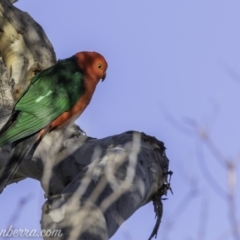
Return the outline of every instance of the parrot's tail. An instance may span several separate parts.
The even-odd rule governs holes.
[[[38,132],[21,141],[15,143],[11,152],[9,158],[5,163],[1,169],[0,174],[0,194],[1,194],[3,190],[12,178],[17,171],[20,165],[24,158],[30,151],[34,152],[39,142],[40,141],[36,141],[38,136]]]

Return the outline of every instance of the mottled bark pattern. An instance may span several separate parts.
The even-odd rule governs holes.
[[[20,10],[14,6],[7,0],[1,0],[0,5],[0,54],[7,69],[8,79],[14,83],[13,96],[15,101],[28,85],[29,79],[38,71],[40,71],[52,65],[56,62],[56,57],[52,46],[41,26],[33,20],[29,14]]]

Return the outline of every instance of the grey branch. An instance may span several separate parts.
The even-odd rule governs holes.
[[[168,160],[165,154],[165,148],[163,143],[155,138],[142,133],[131,131],[101,139],[95,139],[84,135],[78,126],[72,125],[65,129],[54,131],[45,136],[33,156],[26,157],[11,182],[15,183],[29,177],[40,181],[47,198],[43,208],[41,225],[43,229],[51,229],[54,236],[44,239],[108,239],[117,231],[118,227],[140,207],[152,200],[158,205],[156,198],[158,196],[160,205],[161,196],[166,194],[168,184]],[[52,46],[41,27],[26,13],[21,11],[12,5],[11,1],[1,0],[0,5],[0,55],[3,59],[0,63],[0,126],[4,124],[11,113],[14,101],[25,88],[36,71],[40,71],[50,66],[56,62],[55,54]],[[0,149],[0,167],[7,160],[11,147],[5,146]],[[161,218],[162,208],[158,214]],[[59,235],[53,233],[60,230]],[[154,229],[155,235],[158,230]],[[161,219],[158,219],[158,226]]]

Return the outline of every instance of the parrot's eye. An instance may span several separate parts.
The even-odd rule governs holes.
[[[102,69],[102,64],[100,63],[98,63],[97,66],[99,69]]]

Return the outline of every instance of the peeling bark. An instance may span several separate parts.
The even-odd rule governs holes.
[[[113,235],[121,224],[139,208],[153,199],[158,194],[158,199],[167,192],[161,190],[167,185],[168,165],[164,144],[156,139],[143,133],[131,131],[101,139],[95,139],[84,135],[78,126],[72,125],[65,129],[54,131],[45,136],[32,157],[27,155],[11,182],[17,182],[28,177],[33,178],[41,182],[47,200],[43,207],[42,219],[41,224],[43,229],[60,229],[64,235],[60,237],[50,237],[45,239],[107,239]],[[56,62],[55,54],[52,46],[41,27],[26,13],[21,11],[12,5],[11,1],[3,0],[0,3],[0,56],[2,60],[0,64],[0,126],[4,124],[9,116],[15,100],[28,85],[30,79],[36,71],[40,71],[50,66]],[[10,146],[5,146],[0,149],[0,167],[7,160],[10,150]]]

